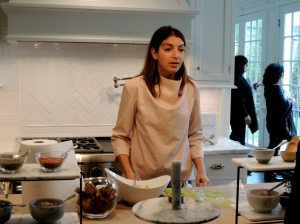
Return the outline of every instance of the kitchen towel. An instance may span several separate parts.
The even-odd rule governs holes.
[[[55,148],[58,148],[58,143],[56,140],[48,139],[30,139],[32,140],[27,140],[21,141],[20,150],[21,151],[25,151],[29,150],[29,153],[27,159],[27,163],[36,163],[36,160],[34,156],[35,153],[44,151],[48,151],[52,149],[55,150]]]
[[[61,180],[57,181],[22,181],[22,195],[23,203],[28,204],[31,200],[39,198],[51,197],[63,199],[73,194],[76,188],[80,184],[79,180]],[[37,163],[34,157],[34,153],[43,151],[44,152],[56,150],[59,151],[65,151],[74,146],[73,145],[72,141],[67,141],[59,143],[55,140],[41,139],[35,139],[31,140],[22,141],[20,150],[30,150],[32,158],[27,159],[27,163]],[[74,149],[68,153],[65,163],[77,163]],[[66,210],[69,212],[76,211],[74,205],[67,204]]]

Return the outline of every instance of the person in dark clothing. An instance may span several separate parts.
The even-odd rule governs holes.
[[[285,98],[282,86],[280,82],[283,76],[284,70],[283,65],[276,63],[271,63],[265,70],[263,78],[264,92],[264,96],[266,100],[266,125],[269,135],[269,144],[268,148],[272,148],[276,147],[279,143],[286,139],[286,140],[290,141],[292,137],[296,134],[295,126],[293,120],[292,111],[292,107],[294,100],[291,98]],[[282,177],[275,172],[265,172],[264,176],[265,182],[281,181]],[[278,154],[280,147],[274,149],[275,151],[274,156],[278,156]]]
[[[285,98],[282,86],[281,87],[280,81],[283,76],[284,70],[282,65],[277,63],[271,63],[265,70],[264,77],[263,75],[264,94],[266,101],[266,125],[269,135],[269,148],[273,148],[285,139],[289,141],[296,133],[295,129],[290,128],[294,126],[292,116],[292,107],[295,99],[289,98]],[[278,156],[278,152],[280,148],[276,148],[274,156]]]
[[[284,224],[298,224],[299,222],[299,207],[298,209],[300,198],[300,145],[298,142],[298,147],[296,155],[296,163],[294,173],[291,182],[292,183],[291,194],[287,203],[286,210],[285,208],[285,213]]]
[[[231,90],[231,111],[230,120],[231,130],[230,139],[235,141],[239,141],[243,145],[245,145],[245,137],[246,126],[247,124],[253,134],[258,130],[258,125],[251,85],[244,77],[245,70],[248,65],[248,60],[245,56],[239,55],[235,57],[235,74],[234,83],[237,88]]]

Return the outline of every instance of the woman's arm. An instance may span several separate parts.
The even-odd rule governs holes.
[[[121,100],[119,107],[118,115],[116,124],[112,131],[112,145],[114,150],[115,158],[122,166],[125,177],[129,179],[133,179],[134,177],[132,169],[129,160],[129,156],[131,152],[131,138],[132,132],[136,111],[137,89],[136,85],[132,81],[134,80],[129,80],[124,84]]]
[[[191,157],[197,171],[196,180],[196,185],[198,188],[201,184],[206,187],[209,181],[209,180],[206,174],[206,172],[203,159],[204,154],[202,144],[202,128],[200,114],[200,99],[199,88],[196,88],[194,103],[194,105],[191,113],[189,125],[189,137],[188,135],[191,153]]]
[[[123,169],[124,175],[127,179],[134,179],[135,177],[135,175],[130,165],[129,159],[128,155],[124,154],[120,154],[122,155],[118,155],[116,159],[121,165],[122,169]]]

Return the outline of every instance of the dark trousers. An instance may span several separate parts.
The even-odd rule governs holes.
[[[290,141],[291,138],[287,132],[287,134],[283,134],[279,135],[278,133],[273,134],[271,132],[269,135],[270,137],[269,148],[273,148],[275,147],[284,140]],[[280,154],[278,153],[280,148],[278,147],[279,148],[275,148],[275,154],[273,155],[277,156]]]
[[[230,135],[230,139],[236,141],[240,142],[243,145],[245,145],[245,138],[246,124],[241,122],[242,123],[231,123],[231,127],[232,131]]]

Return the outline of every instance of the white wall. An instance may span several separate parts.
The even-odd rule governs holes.
[[[54,43],[21,42],[13,44],[2,43],[0,45],[0,84],[4,85],[0,89],[0,141],[4,142],[8,139],[14,139],[20,136],[89,136],[110,135],[113,126],[116,118],[122,87],[114,88],[113,76],[123,77],[136,75],[142,67],[146,50],[146,45],[118,44]],[[201,93],[201,105],[202,113],[216,113],[218,132],[222,129],[221,124],[222,105],[220,100],[223,93],[219,88],[202,88]]]

